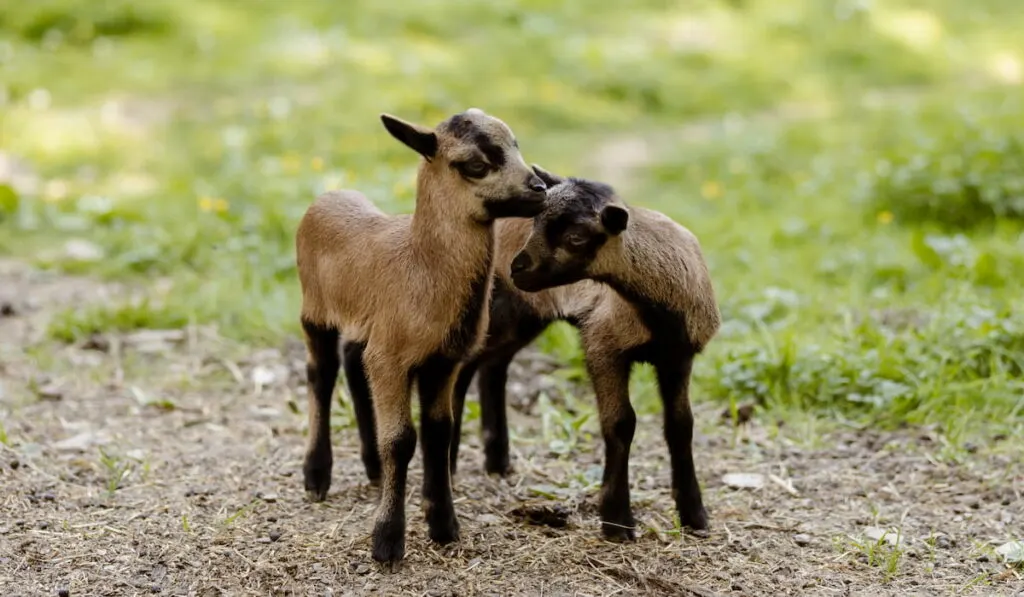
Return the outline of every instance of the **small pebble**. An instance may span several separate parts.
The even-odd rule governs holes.
[[[50,401],[60,401],[63,397],[63,393],[60,387],[56,384],[48,384],[37,389],[37,394],[40,399]]]
[[[269,538],[272,542],[276,542],[277,541],[281,538],[282,534],[282,533],[276,530],[269,532]]]
[[[11,317],[16,314],[16,310],[12,303],[5,301],[0,304],[0,317]]]
[[[370,573],[370,567],[366,564],[360,564],[356,567],[355,572],[356,574],[363,575]]]
[[[952,547],[953,543],[951,539],[945,535],[938,535],[935,540],[935,545],[940,548],[945,549]]]
[[[20,467],[20,461],[16,460],[9,461],[9,465],[12,470],[18,470]]]
[[[108,352],[110,349],[110,341],[104,336],[102,334],[94,333],[89,336],[82,345],[82,349],[87,350],[93,350],[101,352]]]
[[[158,585],[153,585],[150,589],[152,593],[159,593],[162,591],[162,587]]]
[[[809,535],[801,533],[802,534],[797,534],[792,537],[797,546],[808,546],[811,542],[811,538]]]
[[[276,502],[279,498],[278,494],[271,492],[259,492],[256,497],[268,503],[272,503]]]

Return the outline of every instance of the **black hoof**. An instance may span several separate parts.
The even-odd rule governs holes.
[[[373,545],[372,556],[375,561],[383,563],[391,563],[400,561],[404,558],[405,544],[405,536],[403,525],[393,522],[388,523],[380,523],[375,527],[373,535]]]
[[[705,508],[702,506],[694,511],[690,512],[679,511],[681,525],[696,530],[706,530],[709,526],[709,518]]]
[[[485,470],[488,475],[496,475],[503,478],[506,477],[513,472],[513,468],[511,466],[507,457],[503,458],[487,458],[485,461]]]
[[[635,523],[630,520],[619,522],[602,521],[602,532],[605,538],[612,541],[621,542],[633,541],[635,538]]]
[[[428,533],[429,537],[432,541],[441,545],[446,545],[459,540],[459,525],[456,518],[453,514],[446,516],[432,516],[428,514]]]
[[[321,502],[325,500],[331,484],[331,472],[332,464],[330,459],[324,461],[307,458],[303,468],[304,476],[304,483],[308,498],[314,502]]]

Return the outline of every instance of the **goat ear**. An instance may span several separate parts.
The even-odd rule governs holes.
[[[629,214],[628,210],[623,207],[614,205],[607,205],[601,212],[601,222],[609,233],[613,235],[618,235],[626,229],[628,224]]]
[[[395,138],[422,155],[429,160],[435,156],[438,148],[438,143],[436,135],[433,131],[425,127],[408,122],[388,114],[381,114],[380,117],[387,131]]]
[[[535,174],[544,181],[544,182],[549,188],[561,183],[565,180],[564,178],[549,172],[545,170],[536,164],[532,164],[532,168]]]

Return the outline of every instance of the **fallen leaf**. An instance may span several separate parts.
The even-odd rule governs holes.
[[[877,527],[869,526],[864,529],[864,536],[873,541],[877,542],[883,540],[890,545],[895,546],[904,543],[904,538],[899,536],[897,532]]]
[[[722,476],[722,480],[726,485],[735,489],[759,489],[763,487],[765,483],[765,475],[756,473],[729,473]]]
[[[996,553],[1003,557],[1007,563],[1024,563],[1024,541],[1017,540],[1006,543],[995,549]]]
[[[74,451],[83,451],[90,447],[106,444],[109,440],[105,436],[92,432],[86,431],[52,444],[54,448],[59,450]]]

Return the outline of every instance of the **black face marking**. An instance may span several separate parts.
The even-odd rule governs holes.
[[[499,200],[494,200],[488,199],[483,201],[483,206],[487,213],[488,218],[492,219],[514,217],[531,218],[536,216],[542,212],[545,204],[543,195],[539,195],[536,201],[526,196],[515,197]]]
[[[506,162],[506,156],[504,151],[498,143],[476,125],[470,117],[463,114],[458,114],[451,117],[447,122],[444,127],[448,134],[468,144],[475,145],[495,170],[503,167]]]
[[[506,164],[505,151],[499,146],[493,142],[489,136],[481,132],[475,135],[473,140],[479,150],[495,168],[500,168]]]
[[[451,135],[459,139],[467,141],[471,140],[474,136],[480,132],[476,125],[469,116],[462,114],[457,114],[449,118],[445,126],[445,130]]]
[[[535,244],[533,250],[526,249],[534,262],[533,267],[514,274],[513,279],[518,288],[525,291],[534,291],[575,282],[586,277],[587,269],[609,237],[600,224],[599,212],[615,197],[614,189],[607,184],[578,178],[569,178],[548,190],[549,207],[536,221],[534,232],[542,238],[543,251]],[[569,256],[554,257],[559,248],[563,249]]]

